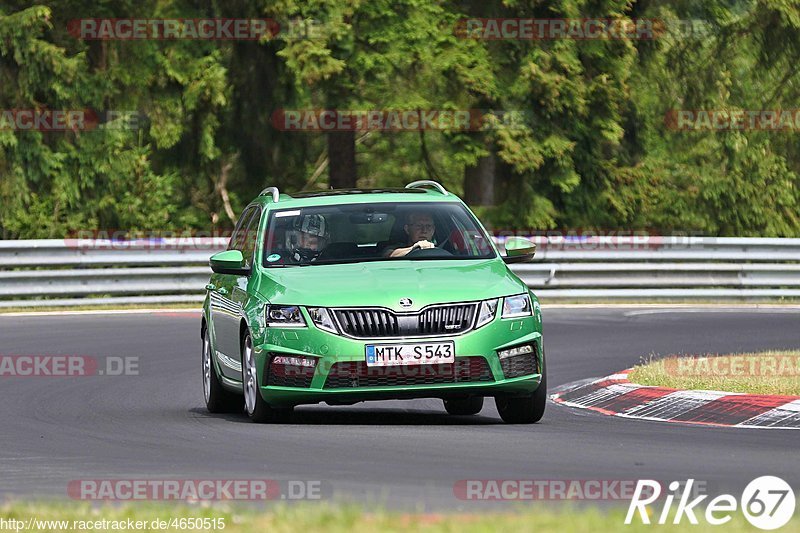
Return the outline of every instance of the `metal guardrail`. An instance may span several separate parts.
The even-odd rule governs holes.
[[[0,240],[0,269],[12,267],[67,266],[126,266],[149,265],[207,265],[209,256],[224,249],[228,242],[227,238],[171,238],[167,239],[124,241],[113,240],[73,239],[27,240]]]
[[[533,263],[512,265],[514,272],[544,300],[739,299],[775,299],[800,297],[800,239],[779,239],[684,237],[648,237],[565,239],[557,237],[532,237],[539,247]],[[200,302],[210,274],[207,262],[210,255],[226,247],[227,238],[176,238],[137,241],[81,240],[77,239],[0,241],[0,307],[63,305]]]

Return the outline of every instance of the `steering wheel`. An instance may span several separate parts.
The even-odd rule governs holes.
[[[454,255],[452,253],[442,248],[435,247],[433,248],[428,248],[426,249],[418,248],[407,253],[404,257],[408,258],[421,257],[428,257],[432,258],[441,257],[451,257]]]

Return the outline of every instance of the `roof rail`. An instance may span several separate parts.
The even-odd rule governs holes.
[[[413,188],[432,187],[436,189],[444,195],[449,195],[448,191],[439,183],[435,181],[431,180],[419,180],[408,184],[404,187],[407,189]]]
[[[265,196],[271,193],[272,197],[272,201],[275,203],[279,203],[279,197],[280,193],[278,187],[268,187],[261,191],[260,196]]]

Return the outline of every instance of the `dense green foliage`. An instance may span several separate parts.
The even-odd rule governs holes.
[[[464,189],[469,172],[490,159],[491,195],[478,210],[494,227],[542,230],[551,228],[620,229],[736,236],[800,236],[800,131],[677,131],[665,119],[673,109],[754,110],[800,108],[800,8],[795,0],[626,1],[622,0],[463,0],[237,0],[209,3],[174,0],[115,1],[54,0],[37,5],[9,0],[0,4],[0,109],[123,110],[141,113],[138,129],[105,124],[92,131],[23,131],[0,127],[0,238],[47,238],[91,228],[169,229],[229,227],[246,202],[268,184],[288,191],[328,187],[328,133],[276,130],[270,119],[277,109],[483,109],[524,111],[524,125],[503,122],[486,131],[356,132],[357,186],[400,186],[414,179],[436,179],[474,203],[484,203]],[[83,18],[263,18],[307,23],[313,30],[308,38],[284,33],[257,41],[211,40],[79,40],[67,30],[70,19]],[[455,29],[463,17],[610,18],[659,19],[667,29],[652,40],[482,40],[462,38]],[[697,31],[676,30],[678,20],[702,21]]]

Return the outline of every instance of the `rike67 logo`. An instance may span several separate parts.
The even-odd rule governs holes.
[[[722,494],[704,503],[708,495],[701,495],[691,500],[694,495],[692,491],[695,480],[689,478],[681,492],[681,482],[675,481],[669,484],[669,491],[664,499],[660,514],[657,505],[653,508],[655,512],[652,517],[658,525],[668,524],[674,500],[678,500],[677,507],[672,518],[672,524],[680,524],[685,517],[691,524],[698,525],[698,514],[710,525],[721,525],[730,521],[735,513],[740,510],[751,525],[762,530],[775,530],[787,524],[794,514],[795,506],[795,495],[790,485],[781,478],[773,476],[762,476],[751,481],[744,490],[739,501],[731,494]],[[659,482],[652,480],[639,480],[625,518],[625,524],[631,524],[637,512],[642,524],[651,524],[650,506],[662,497],[662,487]],[[699,508],[702,504],[705,510],[702,514]]]

